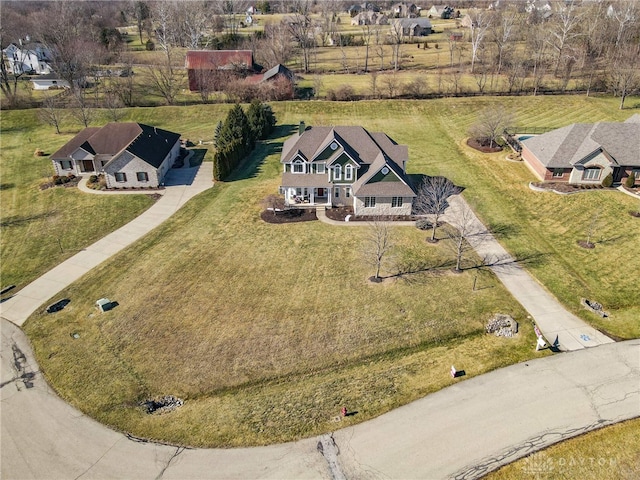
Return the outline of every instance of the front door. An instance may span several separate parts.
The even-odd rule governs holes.
[[[320,197],[325,197],[325,189],[323,188],[318,188],[317,191],[317,196]]]
[[[84,172],[90,172],[94,171],[94,167],[93,162],[92,160],[82,160],[81,163],[81,171]]]

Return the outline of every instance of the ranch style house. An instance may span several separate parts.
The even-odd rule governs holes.
[[[165,175],[180,154],[180,134],[138,123],[109,123],[102,127],[89,127],[84,129],[60,149],[50,156],[57,175],[105,174],[107,188],[132,188],[157,187],[161,185]]]
[[[540,180],[547,181],[564,182],[574,184],[600,184],[607,175],[611,174],[615,183],[622,182],[633,172],[637,182],[640,181],[640,114],[635,114],[624,122],[600,122],[592,124],[572,124],[541,135],[531,137],[520,141],[522,148],[521,155],[526,164]]]
[[[405,172],[408,159],[408,146],[399,145],[383,132],[370,132],[359,126],[323,126],[307,127],[301,121],[298,133],[284,142],[281,158],[283,166],[282,185],[279,191],[284,194],[286,207],[312,207],[321,206],[329,207],[352,206],[355,215],[409,215],[416,195],[409,179]]]

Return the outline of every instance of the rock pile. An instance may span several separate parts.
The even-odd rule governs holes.
[[[604,318],[608,317],[608,313],[603,310],[603,306],[597,302],[591,301],[585,298],[581,298],[581,303],[584,307],[600,316],[600,317]]]
[[[486,333],[492,333],[496,336],[507,337],[512,337],[518,333],[518,324],[511,316],[504,314],[495,314],[489,321],[486,326]]]
[[[149,399],[141,403],[146,410],[147,414],[161,414],[170,412],[183,405],[183,400],[172,395],[167,395],[162,397],[154,399]]]

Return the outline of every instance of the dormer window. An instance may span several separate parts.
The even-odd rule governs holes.
[[[292,172],[295,173],[305,173],[304,163],[299,160],[296,160],[292,165]]]
[[[334,180],[341,180],[342,176],[342,169],[341,165],[338,165],[334,167]]]
[[[353,179],[353,166],[349,164],[345,166],[345,180],[350,181]]]
[[[320,174],[324,174],[325,172],[325,164],[323,163],[320,163],[316,164],[316,173]]]

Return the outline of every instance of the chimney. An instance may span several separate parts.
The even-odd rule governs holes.
[[[299,126],[299,136],[303,134],[306,128],[305,122],[304,121],[300,121]]]

